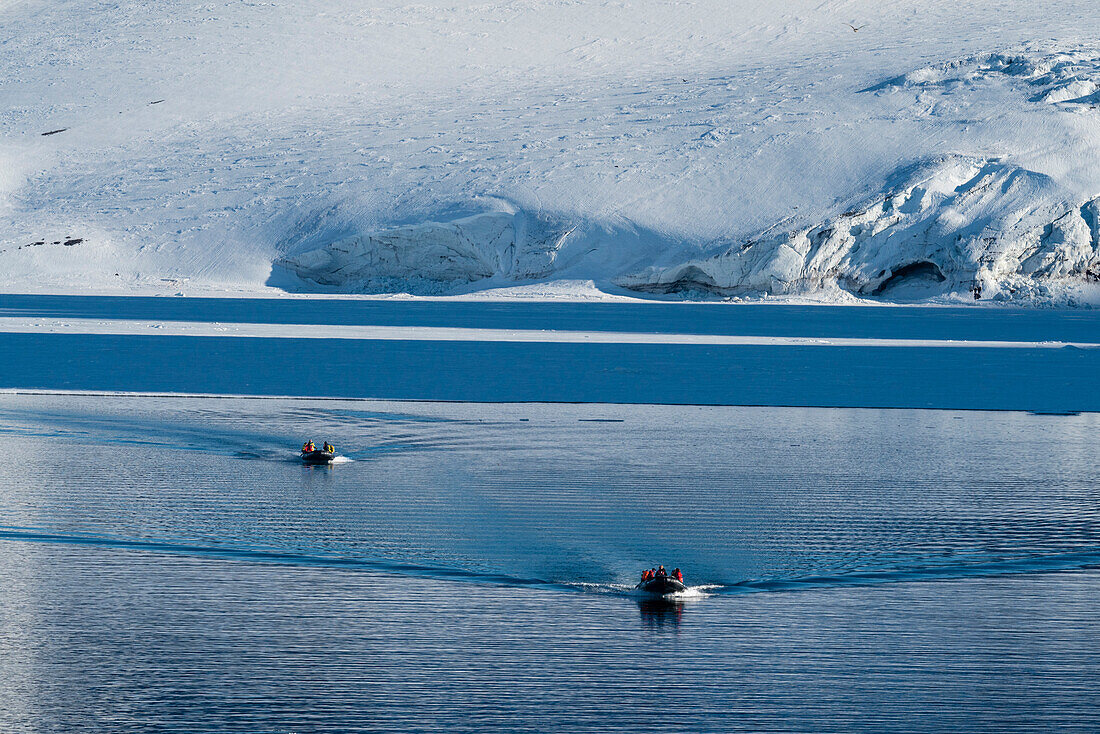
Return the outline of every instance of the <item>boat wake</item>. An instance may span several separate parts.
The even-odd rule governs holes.
[[[286,549],[224,545],[201,545],[169,540],[128,539],[104,535],[66,533],[37,528],[10,527],[0,528],[0,541],[66,544],[258,563],[343,569],[457,582],[469,582],[501,586],[620,596],[640,600],[663,600],[674,603],[693,601],[711,597],[761,592],[780,592],[842,587],[872,586],[882,584],[950,580],[1100,569],[1100,550],[1093,550],[975,563],[791,578],[753,579],[690,586],[684,591],[659,596],[639,590],[632,583],[560,581],[421,563],[316,552],[311,549]]]
[[[480,572],[463,569],[343,555],[313,553],[301,551],[231,546],[199,545],[170,541],[142,540],[120,538],[104,535],[67,534],[32,528],[0,528],[0,540],[61,544],[141,551],[186,556],[309,567],[327,567],[451,581],[463,581],[504,586],[566,590],[576,590],[571,584],[556,583],[533,578],[521,578],[504,574]]]
[[[730,587],[720,584],[705,584],[687,587],[686,591],[670,593],[663,595],[656,595],[638,589],[634,584],[571,582],[564,585],[585,593],[625,596],[641,600],[662,599],[675,602],[701,599],[706,598]]]
[[[719,593],[747,593],[765,591],[783,591],[850,586],[869,586],[877,584],[970,579],[975,578],[1086,570],[1100,568],[1100,548],[1081,551],[1000,559],[982,562],[936,565],[806,577],[745,580],[722,585]]]

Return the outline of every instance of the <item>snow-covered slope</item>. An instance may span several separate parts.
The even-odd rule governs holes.
[[[1099,301],[1100,95],[1100,7],[1092,0],[957,3],[902,0],[681,1],[461,0],[419,2],[112,2],[8,0],[0,10],[0,288],[7,290],[265,290],[458,293],[531,282],[590,280],[609,291],[700,296],[790,293],[908,299],[950,294],[1040,302]]]

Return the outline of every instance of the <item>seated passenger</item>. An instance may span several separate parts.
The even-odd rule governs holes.
[[[656,573],[656,577],[663,578],[667,577],[667,573],[663,565],[659,565]]]
[[[311,452],[315,450],[315,445],[313,441],[309,440],[303,445],[302,452],[305,453]]]
[[[673,570],[672,577],[681,583],[684,583],[683,575],[680,569],[677,568]]]
[[[335,453],[335,448],[331,444],[326,441],[323,446],[323,450],[328,453]]]

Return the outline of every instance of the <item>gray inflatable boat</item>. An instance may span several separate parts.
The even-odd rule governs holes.
[[[669,576],[657,577],[644,582],[639,583],[635,588],[640,591],[650,594],[663,596],[670,594],[683,592],[688,589],[684,584]]]

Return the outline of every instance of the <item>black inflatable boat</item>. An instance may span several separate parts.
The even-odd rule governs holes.
[[[639,583],[635,588],[640,591],[650,594],[663,596],[670,594],[683,592],[688,589],[684,584],[671,577],[665,577],[654,578],[644,582]]]
[[[335,453],[318,450],[308,452],[302,451],[301,458],[305,464],[328,464],[332,462],[335,457]]]

